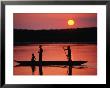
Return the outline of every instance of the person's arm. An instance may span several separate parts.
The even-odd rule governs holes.
[[[38,53],[40,53],[40,50],[38,50]]]

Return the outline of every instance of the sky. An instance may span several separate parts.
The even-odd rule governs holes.
[[[74,28],[78,28],[93,27],[97,27],[97,14],[95,13],[14,13],[13,17],[14,25],[13,23],[14,27],[14,28],[19,29],[25,29],[36,30],[40,30],[44,29],[42,30],[57,29],[61,29]],[[73,25],[68,25],[68,21],[69,19],[73,19],[75,22],[75,24]]]

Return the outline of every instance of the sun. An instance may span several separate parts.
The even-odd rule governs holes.
[[[75,20],[73,19],[69,19],[68,21],[68,25],[70,25],[70,26],[75,24]]]

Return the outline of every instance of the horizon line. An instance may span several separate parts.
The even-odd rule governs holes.
[[[14,28],[14,30],[31,30],[35,31],[40,30],[62,30],[69,29],[67,30],[76,29],[80,29],[93,28],[98,28],[96,27],[81,27],[77,28],[68,28],[62,29],[64,28],[58,29],[50,29],[52,28],[48,29],[36,29],[38,30],[34,29],[30,29],[22,28],[24,29],[18,28]]]

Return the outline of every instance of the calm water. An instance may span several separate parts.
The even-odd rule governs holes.
[[[66,56],[66,53],[68,52],[64,52],[63,46],[64,47],[66,48],[67,45],[70,45],[71,49],[72,59],[74,61],[80,61],[84,60],[85,61],[89,61],[86,63],[87,67],[81,69],[77,69],[79,68],[77,67],[72,68],[72,74],[75,75],[97,75],[97,45],[95,44],[42,44],[43,46],[42,45],[43,51],[43,61],[47,61],[45,60],[52,61],[66,61],[68,60]],[[14,47],[14,60],[26,61],[30,61],[31,59],[32,53],[34,53],[36,58],[36,61],[38,61],[38,54],[39,44],[29,44],[31,45],[15,46]],[[49,66],[51,67],[45,66],[47,67],[43,67],[43,75],[67,75],[68,69],[68,67],[55,67]],[[32,71],[31,67],[27,66],[25,67],[14,67],[14,75],[32,75]],[[39,71],[37,65],[35,69],[34,75],[39,75]],[[15,61],[14,64],[15,65],[16,65]]]

